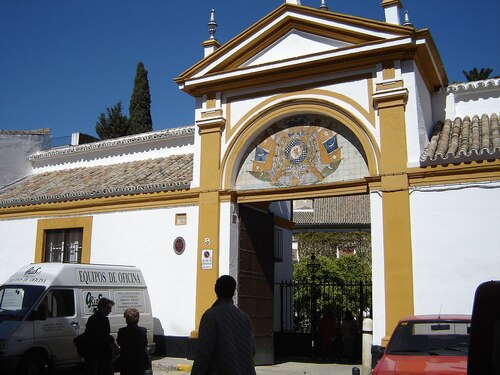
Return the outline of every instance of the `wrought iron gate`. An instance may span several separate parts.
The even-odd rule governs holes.
[[[354,318],[354,323],[356,334],[358,338],[353,359],[359,358],[360,352],[362,322],[364,318],[372,316],[372,286],[370,280],[355,280],[347,282],[337,282],[333,283],[316,282],[304,283],[282,282],[275,285],[276,298],[280,304],[280,331],[276,333],[277,340],[283,350],[276,355],[305,355],[315,357],[324,354],[324,348],[321,348],[321,333],[322,319],[330,313],[335,325],[336,347],[335,357],[339,360],[342,356],[342,346],[344,342],[342,335],[342,325],[350,313]],[[287,342],[295,347],[287,347]]]

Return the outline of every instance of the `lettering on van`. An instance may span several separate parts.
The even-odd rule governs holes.
[[[25,271],[24,275],[31,275],[40,274],[41,272],[41,267],[36,267],[36,269],[33,265],[32,267]]]
[[[136,272],[116,271],[103,271],[81,270],[77,270],[77,279],[79,283],[88,285],[93,284],[106,284],[123,285],[127,285],[142,284],[140,273]]]
[[[17,273],[7,280],[7,284],[23,283],[40,284],[44,284],[48,281],[46,278],[39,276],[42,272],[41,267],[36,267],[32,266],[23,273]]]
[[[98,294],[97,296],[93,296],[91,292],[89,292],[86,294],[85,301],[85,305],[86,305],[88,309],[97,308],[97,306],[101,298],[103,297],[102,294]]]
[[[100,299],[104,297],[110,299],[109,291],[101,290],[83,290],[82,293],[83,300],[84,314],[89,315],[93,314],[96,309]]]

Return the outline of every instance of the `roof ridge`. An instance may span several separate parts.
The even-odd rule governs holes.
[[[60,148],[56,148],[44,151],[40,151],[29,156],[29,160],[44,159],[61,155],[72,154],[113,147],[117,147],[134,143],[145,142],[165,138],[175,138],[195,134],[195,128],[193,124],[189,126],[181,127],[144,133],[111,139],[98,141],[81,145],[72,146],[68,146]]]

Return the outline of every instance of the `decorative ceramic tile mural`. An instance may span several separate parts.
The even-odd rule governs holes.
[[[272,125],[250,146],[246,153],[236,181],[236,189],[260,189],[274,187],[285,187],[335,182],[361,178],[368,175],[368,170],[365,156],[360,143],[351,131],[340,123],[333,119],[315,115],[303,115],[284,119]]]

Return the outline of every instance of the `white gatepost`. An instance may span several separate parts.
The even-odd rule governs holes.
[[[362,374],[365,375],[370,374],[372,361],[371,356],[371,350],[373,338],[373,321],[369,318],[364,318],[362,326]]]

